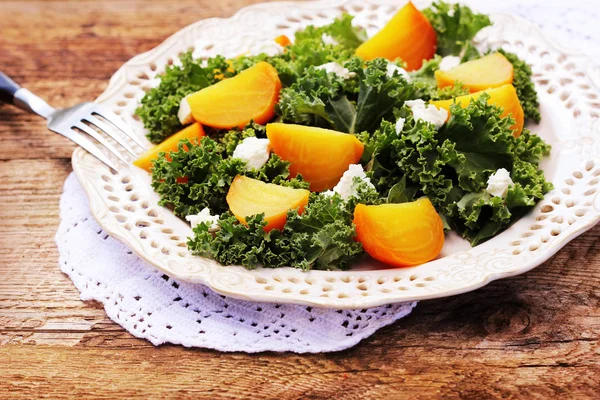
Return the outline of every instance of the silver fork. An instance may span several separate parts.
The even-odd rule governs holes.
[[[103,147],[125,163],[130,163],[122,155],[117,148],[98,132],[94,127],[103,132],[128,152],[134,156],[139,154],[123,139],[123,133],[143,149],[147,146],[136,136],[128,125],[117,115],[103,106],[95,103],[86,102],[66,109],[54,109],[43,100],[26,89],[21,87],[6,75],[0,71],[0,101],[12,104],[24,110],[38,115],[46,119],[48,129],[60,134],[74,142],[114,170],[119,170],[100,148]],[[90,137],[96,141],[101,147],[95,144]]]

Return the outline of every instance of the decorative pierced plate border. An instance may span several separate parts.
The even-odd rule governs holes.
[[[186,246],[186,237],[193,235],[190,227],[168,210],[156,205],[159,199],[150,186],[150,176],[133,166],[113,172],[80,148],[73,152],[73,167],[90,200],[92,213],[106,232],[126,244],[142,258],[175,279],[204,284],[222,294],[243,299],[342,308],[364,308],[389,303],[410,301],[449,296],[474,290],[494,280],[523,273],[544,262],[568,242],[600,221],[600,71],[586,55],[557,46],[546,38],[537,27],[522,19],[511,15],[492,15],[494,25],[483,30],[477,37],[480,49],[500,47],[515,52],[531,64],[541,101],[542,123],[532,128],[553,145],[553,155],[542,164],[547,176],[556,186],[532,211],[494,239],[474,248],[466,248],[462,242],[451,234],[440,259],[413,268],[395,269],[367,260],[351,271],[302,271],[292,268],[247,270],[238,266],[222,266],[212,260],[191,255]],[[312,2],[290,2],[259,4],[242,9],[231,18],[203,20],[184,28],[156,48],[133,58],[116,72],[105,91],[96,101],[111,108],[133,127],[138,137],[144,137],[144,128],[132,114],[146,91],[157,83],[156,75],[163,71],[165,65],[176,63],[179,55],[190,49],[198,59],[220,54],[232,57],[246,52],[277,51],[272,38],[282,34],[293,36],[293,32],[309,24],[324,25],[345,10],[355,15],[355,23],[371,32],[380,28],[398,8],[398,0],[324,0]],[[427,7],[429,1],[415,1],[419,8]]]

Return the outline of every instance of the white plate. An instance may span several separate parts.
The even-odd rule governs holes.
[[[186,246],[186,237],[193,235],[190,227],[167,209],[157,206],[158,197],[150,186],[150,176],[134,167],[114,173],[83,150],[77,149],[73,155],[73,168],[89,196],[92,211],[104,230],[127,245],[142,258],[172,277],[186,281],[202,283],[222,294],[244,299],[343,308],[363,308],[394,302],[402,302],[448,296],[474,290],[493,280],[523,273],[542,263],[568,242],[597,223],[600,218],[600,71],[594,68],[591,60],[580,53],[563,49],[551,42],[532,24],[517,17],[502,14],[492,16],[494,25],[481,31],[477,40],[482,49],[500,46],[517,54],[531,64],[541,103],[542,124],[529,127],[553,145],[552,155],[542,163],[546,176],[556,187],[527,215],[501,234],[480,246],[471,248],[454,235],[449,237],[440,259],[413,268],[393,269],[368,261],[352,271],[303,271],[292,268],[246,270],[237,266],[222,266],[212,260],[191,255]],[[131,116],[148,87],[156,83],[154,77],[183,52],[192,49],[196,58],[221,54],[231,57],[247,52],[254,53],[269,49],[275,37],[281,34],[292,36],[293,32],[309,24],[324,25],[345,10],[356,16],[355,23],[372,31],[381,27],[398,8],[398,1],[326,0],[314,2],[295,2],[260,4],[242,9],[231,18],[200,21],[178,32],[155,49],[135,57],[116,72],[105,91],[97,100],[121,115],[142,138],[145,134],[142,124]],[[427,7],[427,2],[417,2],[419,8]]]

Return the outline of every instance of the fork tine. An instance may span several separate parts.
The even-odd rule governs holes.
[[[117,115],[102,105],[94,103],[94,109],[92,109],[92,113],[96,113],[114,125],[145,150],[148,146],[136,136],[128,125]]]
[[[90,140],[86,138],[78,132],[71,129],[67,129],[56,132],[60,134],[71,140],[94,156],[109,167],[116,171],[118,170],[114,164],[106,157],[100,149],[93,144]]]
[[[137,154],[120,136],[120,135],[115,132],[115,130],[110,127],[105,123],[92,115],[88,117],[84,117],[83,119],[94,125],[103,131],[114,140],[118,143],[124,148],[132,155],[137,156]]]
[[[129,162],[119,153],[120,152],[113,147],[108,141],[92,128],[85,124],[81,122],[73,126],[83,131],[95,139],[112,153],[124,162],[128,164]]]

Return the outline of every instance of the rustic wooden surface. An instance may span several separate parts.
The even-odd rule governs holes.
[[[491,397],[548,398],[599,398],[600,392],[600,225],[574,241],[546,263],[528,274],[494,283],[476,292],[448,299],[422,302],[411,316],[380,331],[353,349],[333,354],[305,355],[263,353],[258,355],[232,354],[173,346],[152,347],[148,342],[136,339],[108,319],[99,303],[83,302],[68,278],[59,271],[53,237],[59,221],[58,204],[62,183],[71,170],[69,159],[73,145],[47,130],[41,120],[10,107],[0,105],[0,256],[0,398],[66,397],[127,398],[136,395],[148,397],[180,397],[184,395],[269,398],[426,398],[437,397],[482,399]],[[236,9],[255,0],[232,1],[178,0],[180,1],[0,1],[0,69],[59,108],[96,97],[103,91],[109,77],[126,60],[155,46],[178,29],[205,17],[231,15]]]

